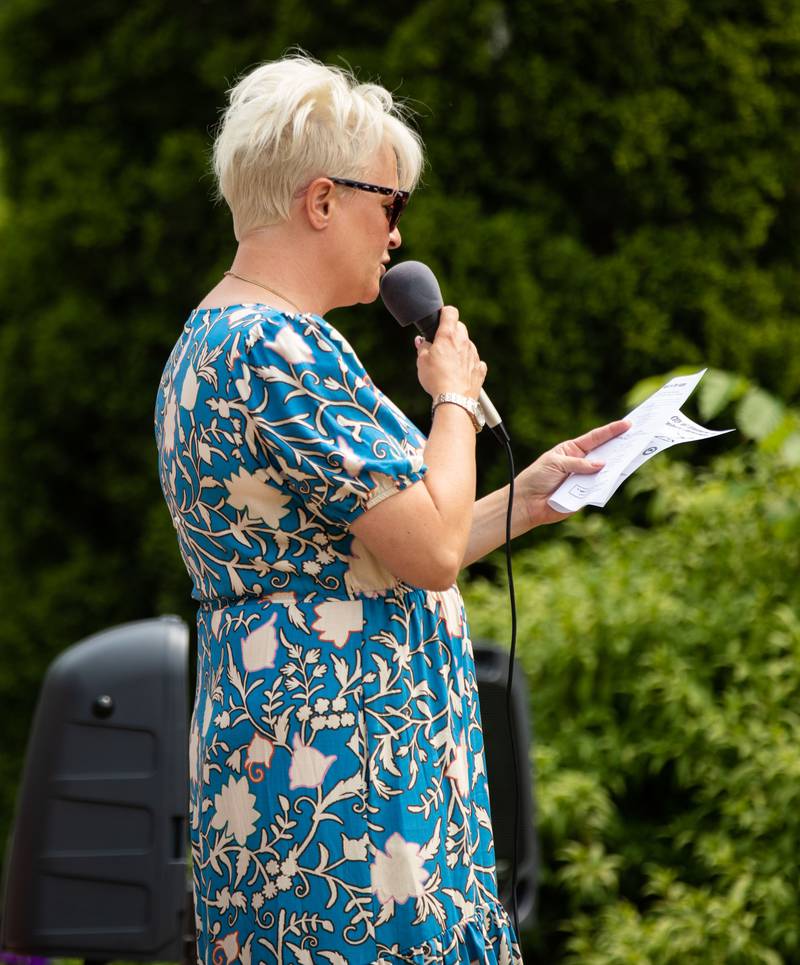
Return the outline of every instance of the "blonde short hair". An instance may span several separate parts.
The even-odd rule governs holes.
[[[361,178],[383,143],[388,142],[396,155],[400,189],[414,189],[424,164],[421,137],[407,124],[408,111],[381,85],[359,82],[350,71],[322,64],[301,53],[259,66],[241,78],[229,92],[229,100],[214,143],[213,164],[219,193],[231,209],[237,238],[250,229],[288,220],[292,201],[303,187],[319,176]]]

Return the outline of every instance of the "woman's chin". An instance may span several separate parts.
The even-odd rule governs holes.
[[[365,287],[364,291],[360,300],[361,303],[368,304],[374,302],[378,297],[380,293],[380,289],[379,276],[373,281]]]

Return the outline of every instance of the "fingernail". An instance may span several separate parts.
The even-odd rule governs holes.
[[[600,469],[604,467],[605,463],[603,462],[594,462],[594,461],[590,464],[595,468]]]

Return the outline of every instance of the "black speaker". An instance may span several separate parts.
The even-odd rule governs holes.
[[[511,699],[511,722],[514,732],[515,757],[508,723],[506,689],[510,657],[507,652],[486,641],[476,641],[473,647],[480,703],[496,860],[499,895],[507,911],[511,916],[512,875],[515,811],[514,778],[515,761],[519,780],[517,801],[519,808],[519,830],[517,848],[517,906],[520,929],[534,925],[539,863],[538,837],[536,833],[532,770],[530,760],[531,733],[527,708],[527,686],[522,668],[515,660]]]
[[[187,691],[188,629],[180,619],[167,617],[122,625],[88,638],[60,654],[47,671],[34,718],[6,859],[0,947],[18,953],[103,960],[181,960],[187,884],[188,695]]]

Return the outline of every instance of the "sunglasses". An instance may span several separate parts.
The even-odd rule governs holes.
[[[385,207],[390,232],[394,230],[410,198],[410,192],[363,182],[330,176],[329,180],[346,187],[392,197],[392,204]]]

